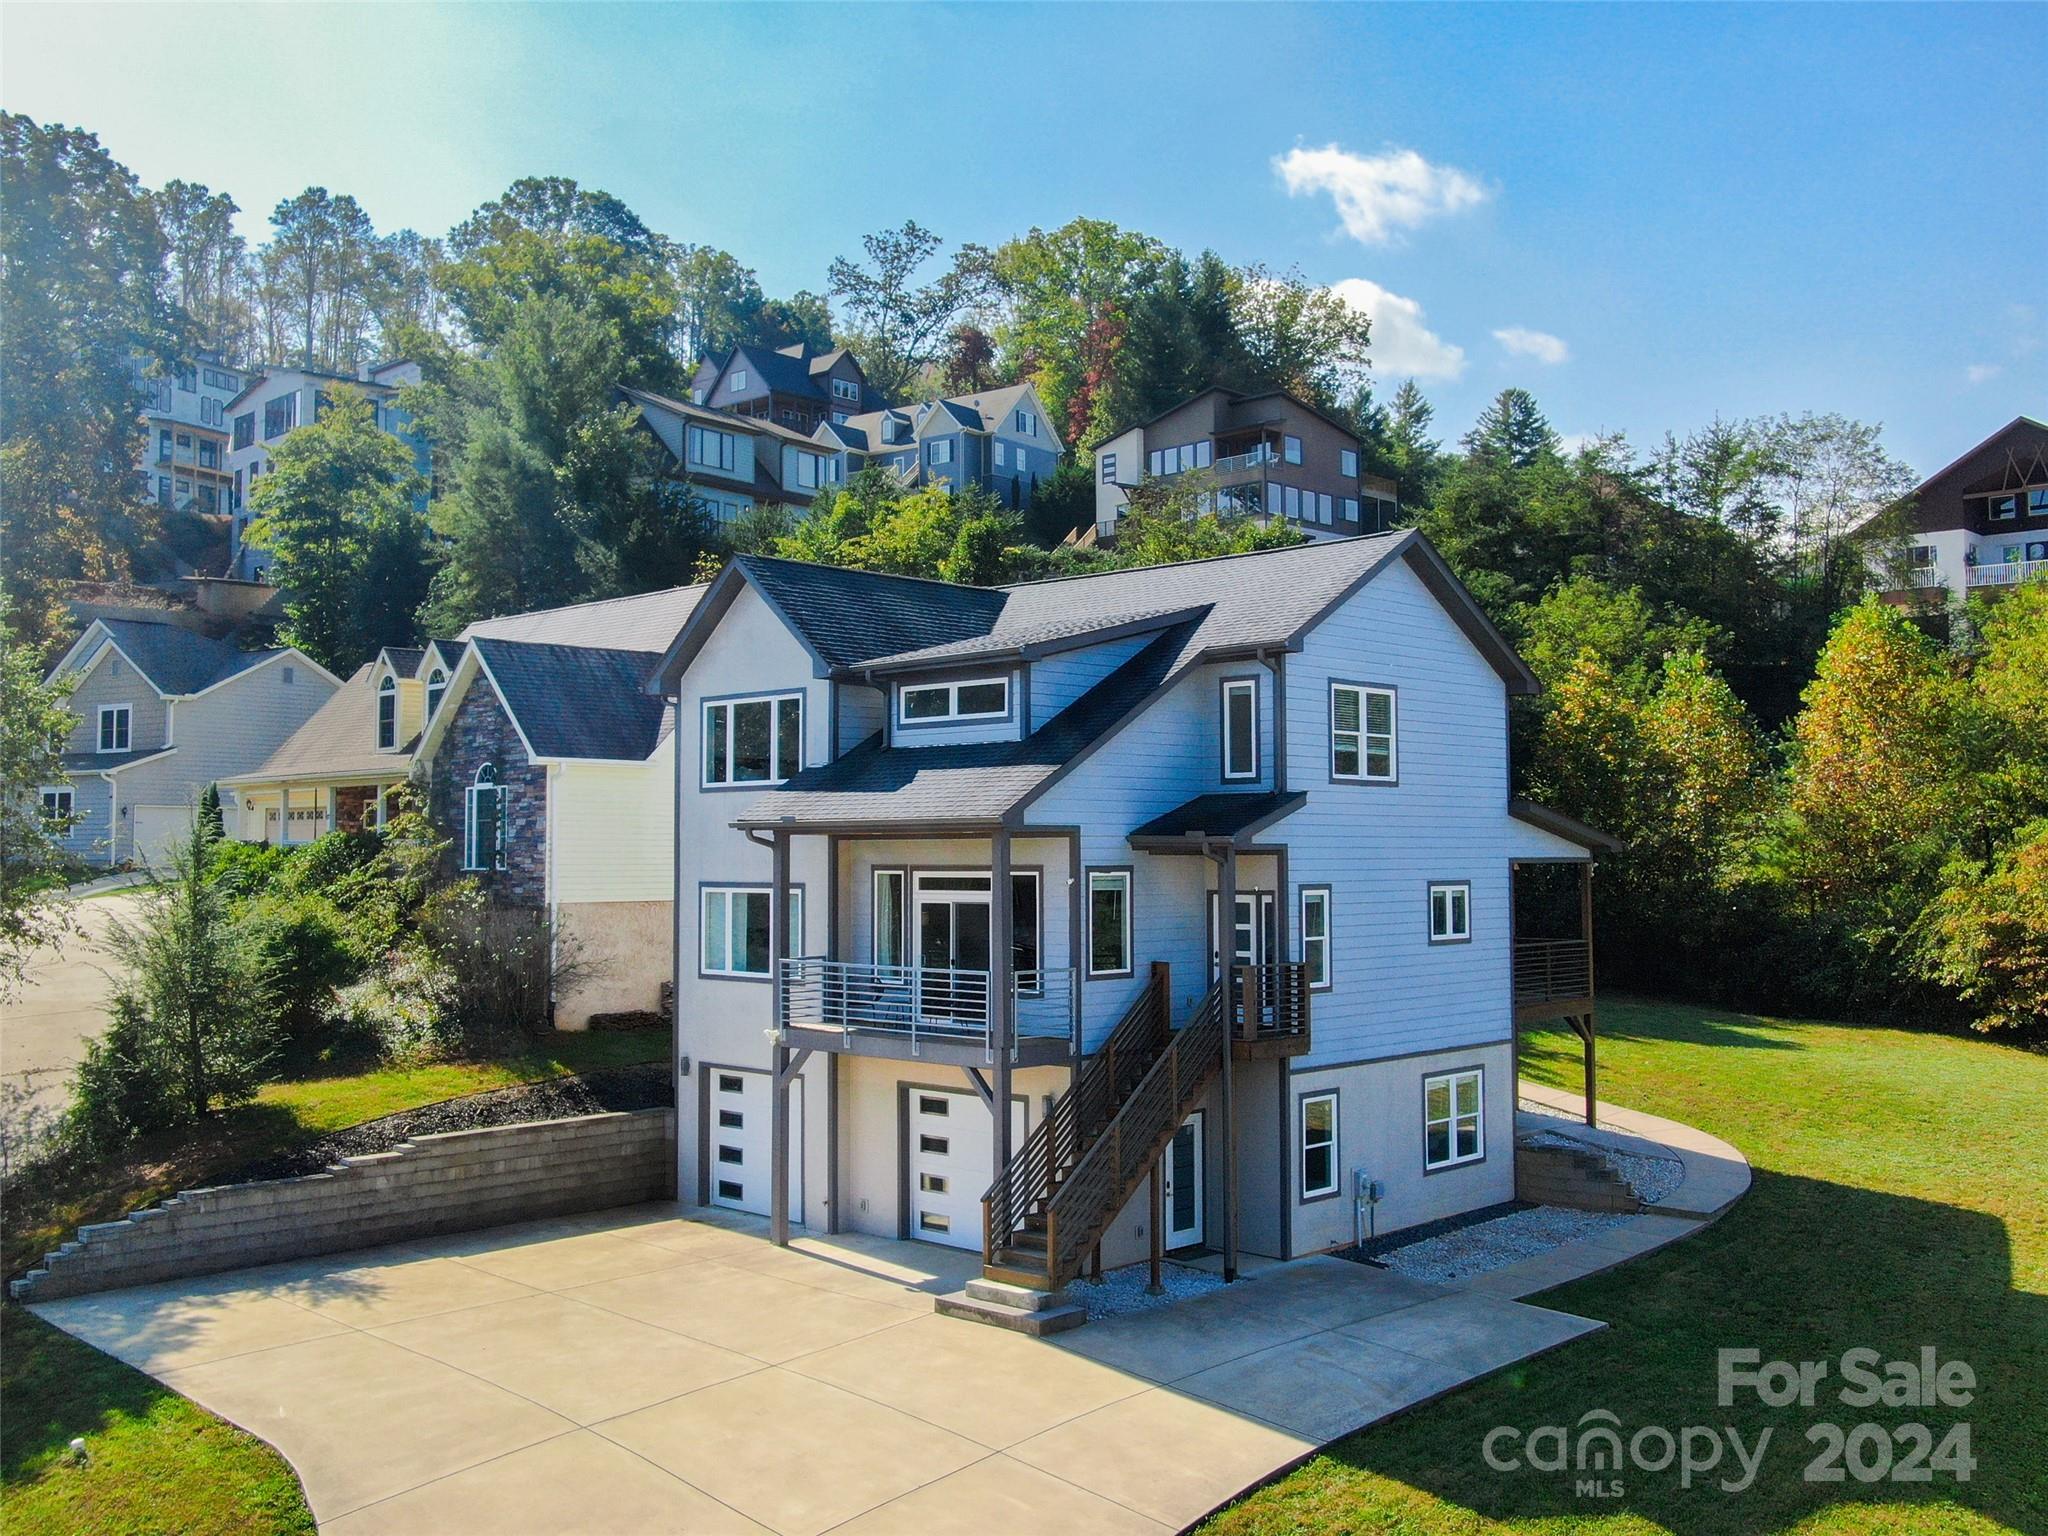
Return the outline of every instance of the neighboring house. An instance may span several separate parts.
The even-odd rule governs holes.
[[[95,618],[55,666],[51,675],[76,679],[68,704],[76,722],[63,759],[71,786],[46,786],[41,793],[54,810],[67,810],[79,818],[66,839],[67,850],[87,862],[109,864],[156,860],[185,833],[204,789],[259,766],[333,695],[340,681],[300,652],[286,647],[248,651],[174,623]],[[224,814],[234,826],[236,813],[224,791]]]
[[[1590,950],[1576,917],[1554,939],[1513,931],[1517,862],[1586,864],[1607,838],[1509,797],[1508,703],[1537,682],[1420,534],[1409,532],[992,590],[741,556],[708,589],[659,666],[657,686],[676,710],[678,1160],[681,1197],[808,1225],[979,1248],[990,1273],[1040,1286],[1063,1284],[1096,1248],[1113,1265],[1161,1243],[1289,1257],[1353,1242],[1363,1189],[1380,1191],[1370,1219],[1384,1233],[1512,1199],[1517,1020],[1568,1016],[1592,1031]],[[1158,1170],[1163,1220],[1151,1223],[1144,1182]],[[1217,972],[1217,931],[1229,934],[1227,986]]]
[[[256,770],[221,781],[238,801],[238,811],[228,822],[229,833],[244,840],[290,845],[308,842],[331,830],[354,831],[383,826],[392,808],[391,794],[409,780],[419,736],[450,685],[461,649],[436,643],[423,648],[388,647],[362,666]]]
[[[1400,510],[1394,481],[1361,472],[1362,445],[1346,426],[1283,391],[1249,395],[1213,387],[1100,445],[1095,458],[1098,538],[1110,539],[1128,503],[1130,490],[1146,480],[1200,472],[1205,476],[1218,511],[1284,520],[1316,537],[1336,537],[1383,532],[1395,524]]]
[[[633,597],[478,622],[463,633],[445,695],[426,723],[413,757],[424,767],[430,813],[452,842],[451,861],[497,904],[545,911],[564,950],[588,973],[555,1000],[557,1028],[584,1028],[593,1012],[657,1009],[672,963],[674,766],[673,715],[645,686],[656,664],[698,602],[704,588],[684,587]]]
[[[142,412],[147,437],[137,467],[143,495],[165,509],[187,510],[208,515],[229,513],[233,505],[233,476],[229,461],[228,405],[241,391],[244,374],[224,366],[215,358],[203,355],[196,360],[178,364],[164,377],[148,377],[137,364],[137,380],[148,401]]]
[[[619,397],[639,410],[641,420],[670,455],[669,479],[688,486],[717,525],[729,527],[756,506],[808,506],[816,487],[786,493],[778,471],[782,446],[806,445],[808,440],[792,429],[781,429],[766,420],[740,416],[621,385]],[[820,456],[812,453],[810,471],[815,478]]]
[[[779,350],[751,344],[734,348],[721,359],[707,359],[700,363],[691,385],[692,403],[723,412],[768,421],[808,436],[820,426],[884,407],[886,400],[869,386],[858,361],[845,347],[816,354],[800,342]]]
[[[1906,605],[1934,596],[1955,600],[1998,591],[2048,571],[2048,423],[2022,415],[1922,483],[1889,517],[1882,514],[1865,523],[1861,531],[1870,545],[1873,568],[1888,600]]]
[[[431,473],[430,450],[397,402],[400,389],[420,382],[420,365],[405,360],[363,366],[354,376],[284,365],[253,374],[225,408],[231,434],[227,460],[233,516],[229,576],[242,581],[264,578],[272,561],[268,552],[248,544],[245,537],[252,514],[248,497],[256,484],[272,467],[272,450],[277,441],[301,425],[317,420],[336,386],[355,388],[371,402],[377,425],[413,449],[416,469],[424,476]]]

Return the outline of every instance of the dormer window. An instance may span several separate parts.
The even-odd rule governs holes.
[[[437,666],[430,673],[427,684],[426,697],[426,711],[429,718],[433,715],[446,691],[447,685],[447,676],[444,669]]]
[[[860,389],[857,381],[849,379],[834,377],[832,381],[832,392],[835,399],[858,402],[860,395]]]
[[[1001,719],[1009,715],[1009,681],[1006,677],[968,681],[901,686],[898,691],[899,723],[908,726]]]
[[[379,685],[377,708],[377,742],[379,750],[393,750],[397,744],[397,691],[395,679],[387,675]]]

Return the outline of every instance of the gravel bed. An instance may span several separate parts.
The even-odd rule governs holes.
[[[1222,1276],[1167,1261],[1161,1263],[1162,1295],[1148,1295],[1149,1264],[1143,1262],[1108,1271],[1100,1282],[1080,1277],[1067,1286],[1071,1300],[1086,1307],[1091,1321],[1141,1313],[1207,1294],[1222,1287]]]
[[[208,1181],[210,1187],[315,1174],[342,1158],[385,1151],[415,1136],[602,1113],[671,1107],[674,1086],[665,1063],[611,1069],[506,1088],[453,1099],[345,1128],[295,1150],[259,1160]]]
[[[1433,1284],[1450,1284],[1484,1274],[1606,1230],[1633,1218],[1623,1215],[1587,1212],[1535,1205],[1380,1254],[1374,1262],[1408,1277]]]
[[[1676,1155],[1656,1155],[1634,1149],[1654,1144],[1637,1137],[1624,1137],[1585,1126],[1567,1116],[1551,1115],[1562,1122],[1576,1127],[1570,1132],[1543,1130],[1521,1134],[1517,1143],[1545,1146],[1566,1146],[1596,1154],[1624,1179],[1646,1205],[1654,1205],[1670,1197],[1684,1182],[1684,1164]],[[1538,1106],[1522,1106],[1520,1114],[1552,1114]]]

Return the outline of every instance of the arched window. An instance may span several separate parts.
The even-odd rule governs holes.
[[[464,869],[477,871],[506,869],[505,824],[509,790],[498,783],[495,765],[486,763],[478,768],[467,794]]]
[[[394,749],[397,744],[397,692],[395,679],[387,675],[379,686],[378,693],[377,715],[378,747],[384,750]]]
[[[426,711],[428,718],[432,717],[446,691],[447,679],[445,671],[437,665],[428,676],[426,698]]]

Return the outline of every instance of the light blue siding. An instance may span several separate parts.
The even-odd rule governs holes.
[[[886,713],[885,696],[881,690],[853,684],[839,684],[836,691],[839,722],[836,752],[842,754],[884,729]]]
[[[1143,635],[1049,656],[1030,665],[1031,727],[1035,731],[1151,642],[1153,635]]]
[[[997,672],[981,671],[953,676],[921,677],[910,683],[892,685],[889,707],[898,713],[891,735],[891,745],[908,748],[1018,740],[1020,736],[1019,719],[1021,700],[1020,674],[1014,671]],[[906,723],[900,718],[900,691],[902,687],[955,682],[995,681],[1002,678],[1009,680],[1008,709],[1004,717],[951,725]]]

